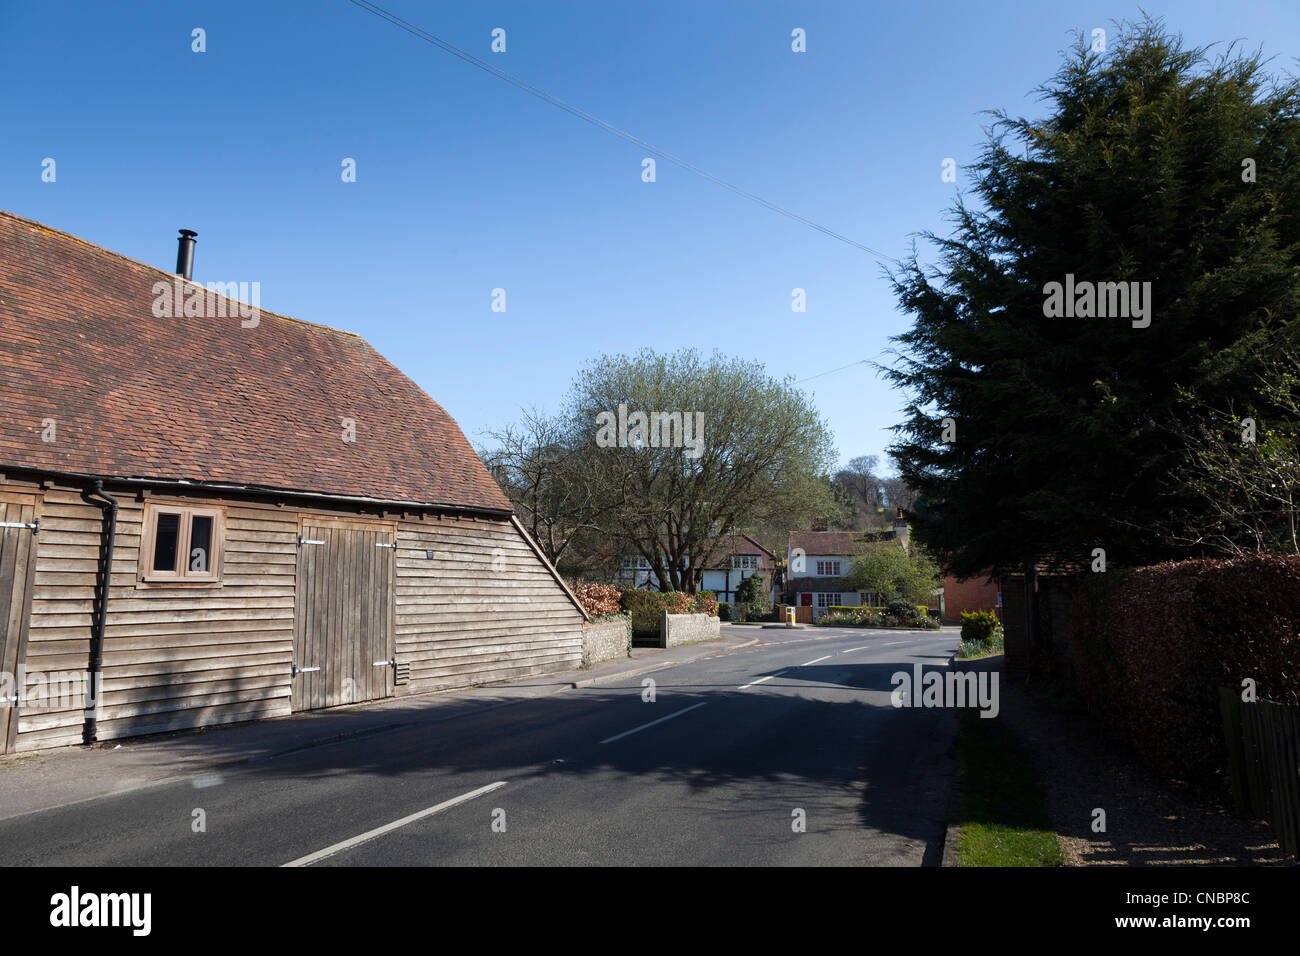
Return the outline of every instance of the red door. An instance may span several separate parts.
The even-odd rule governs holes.
[[[804,607],[811,607],[813,602],[813,597],[812,593],[800,593],[800,604]]]

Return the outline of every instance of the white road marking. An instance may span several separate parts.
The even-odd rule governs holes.
[[[748,684],[739,687],[740,690],[744,690],[772,679],[786,673],[788,669],[783,669],[783,670],[767,676],[758,679]]]
[[[661,718],[655,720],[601,741],[601,745],[613,742],[676,717],[705,705],[706,702],[701,702]]]
[[[900,642],[896,642],[886,643],[879,646],[885,647],[892,646],[896,646],[907,643],[909,642],[901,641]]]
[[[869,646],[865,646],[848,649],[841,652],[842,653],[849,653],[869,648]]]
[[[810,666],[825,660],[830,659],[831,655],[827,655],[808,662],[800,666]]]
[[[463,803],[505,786],[506,781],[498,781],[374,829],[316,852],[283,864],[282,867],[299,867],[308,866],[341,852],[364,843],[416,821]]]

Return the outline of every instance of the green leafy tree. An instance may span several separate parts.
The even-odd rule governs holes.
[[[792,528],[831,509],[829,473],[835,456],[830,432],[807,396],[788,380],[770,378],[761,364],[716,354],[706,359],[693,349],[664,355],[647,349],[633,355],[602,356],[579,371],[564,408],[569,447],[584,449],[575,459],[576,479],[602,507],[591,519],[605,536],[645,558],[663,590],[696,592],[704,569],[726,548],[725,529],[780,523]],[[693,425],[689,444],[665,440],[663,418],[646,433],[633,424],[633,414],[676,415]]]
[[[854,557],[846,582],[854,590],[870,592],[882,605],[897,600],[905,601],[913,605],[929,603],[942,577],[936,564],[922,548],[914,545],[910,552],[892,541],[868,545]]]
[[[898,339],[899,361],[886,372],[909,398],[891,453],[918,499],[910,512],[914,531],[958,575],[1033,566],[1038,557],[1081,558],[1101,543],[1113,560],[1133,564],[1186,555],[1197,528],[1215,520],[1201,496],[1174,477],[1189,458],[1178,423],[1189,422],[1195,402],[1213,406],[1234,395],[1242,402],[1252,388],[1249,355],[1297,320],[1300,278],[1300,91],[1295,80],[1266,75],[1260,56],[1189,48],[1150,19],[1120,26],[1102,54],[1081,37],[1055,76],[1039,90],[1050,109],[1038,120],[996,114],[989,140],[973,167],[974,205],[959,199],[951,238],[934,237],[940,260],[931,268],[912,256],[893,276],[895,292],[915,325]],[[1130,306],[1129,317],[1049,318],[1051,282],[1138,282],[1149,324]]]

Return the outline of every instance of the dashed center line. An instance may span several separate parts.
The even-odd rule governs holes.
[[[788,669],[783,669],[783,670],[767,676],[758,679],[745,685],[740,686],[738,689],[743,690],[765,682],[786,673]]]
[[[843,651],[840,653],[849,653],[869,648],[869,645],[860,647],[852,648]]]
[[[830,659],[831,655],[825,655],[827,656],[820,657],[814,660],[807,662],[800,666],[810,666],[819,662]]]
[[[374,839],[387,833],[505,786],[506,781],[498,781],[382,826],[281,865],[285,867],[299,867],[308,866],[338,853]]]
[[[706,702],[701,702],[663,717],[600,741],[601,745],[613,742],[681,715],[698,708],[704,706]]]

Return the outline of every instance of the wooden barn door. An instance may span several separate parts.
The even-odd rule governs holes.
[[[389,697],[393,694],[392,583],[395,531],[390,527],[329,520],[305,520],[302,525],[297,568],[295,627],[295,653],[292,701],[293,710],[306,710]]]
[[[34,572],[36,506],[34,496],[0,493],[0,628],[0,698],[0,754],[12,751],[16,735],[20,703],[18,697],[20,689],[17,672],[24,667]]]

